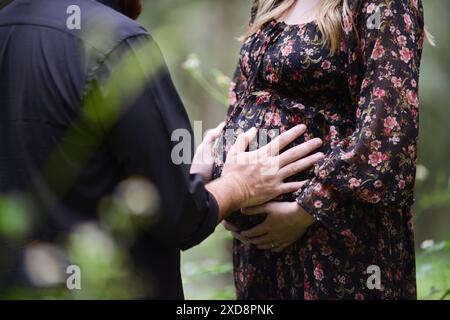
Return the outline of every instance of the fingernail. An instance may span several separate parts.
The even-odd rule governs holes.
[[[322,140],[319,138],[315,138],[315,143],[318,145],[322,145]]]
[[[300,128],[298,129],[305,130],[306,130],[306,125],[302,124],[301,124],[297,126]]]

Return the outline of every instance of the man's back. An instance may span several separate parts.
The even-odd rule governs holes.
[[[95,1],[83,0],[79,1],[49,0],[32,1],[16,0],[0,11],[0,80],[0,122],[1,126],[0,143],[0,167],[8,170],[0,170],[0,192],[5,193],[26,190],[37,173],[45,168],[56,148],[60,146],[60,141],[69,129],[83,133],[83,148],[89,148],[95,137],[95,131],[90,132],[87,127],[76,127],[86,90],[100,63],[125,38],[147,34],[136,23],[117,12]],[[92,36],[90,29],[96,30],[94,23],[100,18],[109,23],[110,34],[102,37],[102,42],[89,41]],[[81,29],[71,28],[67,23],[71,14],[66,11],[72,4],[77,4],[81,11]],[[51,168],[56,171],[65,169],[68,164],[59,163],[60,168]],[[89,208],[81,208],[80,213],[90,214]],[[95,199],[99,194],[91,193]]]
[[[131,176],[143,176],[155,185],[160,199],[160,220],[154,229],[139,234],[130,251],[131,258],[141,273],[150,272],[149,278],[157,279],[158,292],[146,292],[146,296],[182,298],[181,280],[179,270],[179,249],[195,245],[212,232],[217,221],[217,209],[214,200],[210,200],[199,177],[192,183],[185,167],[174,166],[170,158],[170,132],[176,128],[190,129],[189,120],[164,65],[160,76],[129,101],[131,106],[117,121],[108,127],[92,121],[92,117],[86,117],[86,100],[93,88],[116,71],[113,62],[129,52],[134,53],[135,43],[147,43],[150,38],[147,32],[138,24],[113,9],[115,1],[104,1],[108,6],[92,0],[15,0],[0,11],[0,195],[25,195],[32,200],[33,215],[37,218],[28,241],[53,242],[80,222],[97,219],[97,209],[102,198],[111,194],[120,182]],[[14,285],[21,272],[21,252],[7,247],[0,234],[0,250],[10,252],[12,261],[6,267],[0,265],[0,295],[5,277]],[[69,18],[79,9],[80,15],[80,28]],[[100,103],[90,115],[103,112],[109,107]],[[115,98],[122,103],[123,98],[119,95]]]

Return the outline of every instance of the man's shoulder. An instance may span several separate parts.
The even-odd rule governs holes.
[[[0,11],[0,26],[9,25],[26,25],[38,28],[47,28],[59,31],[63,34],[69,34],[79,39],[87,45],[94,48],[100,52],[106,53],[119,43],[125,39],[141,35],[148,35],[147,30],[138,23],[117,11],[95,0],[42,0],[38,1],[20,0],[14,0],[13,2]]]

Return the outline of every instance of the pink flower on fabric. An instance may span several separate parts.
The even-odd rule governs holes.
[[[407,43],[407,38],[403,35],[400,36],[399,37],[398,35],[397,40],[400,45],[400,46],[404,47]]]
[[[331,65],[331,62],[327,60],[323,61],[322,65],[321,65],[324,70],[326,70],[330,69]]]
[[[360,179],[352,178],[349,181],[349,185],[351,189],[359,187],[361,183],[361,180]]]
[[[307,300],[314,300],[314,296],[309,292],[306,291],[304,294],[304,299]]]
[[[400,78],[394,76],[394,77],[391,78],[391,82],[394,86],[396,88],[400,88],[402,84],[402,82]]]
[[[419,103],[417,93],[410,90],[407,90],[406,95],[407,100],[409,104],[414,106],[417,107],[418,107]]]
[[[368,5],[367,9],[367,13],[371,14],[372,13],[376,10],[377,6],[373,3],[372,3]]]
[[[408,14],[404,14],[403,16],[406,27],[406,30],[409,31],[410,31],[412,25],[412,21],[410,15]]]
[[[282,56],[285,57],[291,54],[293,51],[292,41],[289,41],[289,43],[281,49]]]
[[[315,209],[316,208],[321,208],[323,205],[322,201],[318,200],[314,202]]]
[[[384,120],[384,127],[391,130],[395,128],[398,124],[397,120],[393,117],[389,116]]]
[[[375,167],[379,165],[383,160],[383,154],[380,152],[373,152],[373,153],[369,155],[369,164]]]
[[[346,15],[343,20],[343,28],[345,33],[347,34],[351,32],[352,30],[352,25],[349,18]]]
[[[322,268],[320,264],[319,264],[315,267],[314,272],[314,276],[316,280],[321,281],[322,281],[324,277],[324,273]]]
[[[374,49],[372,53],[372,58],[376,60],[384,56],[385,52],[385,50],[383,46],[379,40],[377,40],[375,44]]]
[[[374,183],[374,187],[376,188],[380,188],[384,185],[383,184],[381,180],[376,180]]]
[[[376,150],[378,150],[381,146],[381,142],[379,140],[375,140],[371,142],[371,147]]]
[[[386,96],[386,91],[380,88],[376,88],[374,94],[378,99],[380,99]]]
[[[405,47],[403,47],[400,52],[402,62],[409,63],[410,61],[413,57],[413,51]]]

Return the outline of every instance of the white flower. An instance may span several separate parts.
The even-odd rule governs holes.
[[[423,165],[422,164],[418,164],[416,170],[416,179],[419,181],[423,181],[427,179],[429,174],[429,172],[427,168]]]
[[[199,68],[201,63],[197,55],[195,54],[190,54],[187,59],[183,64],[183,67],[186,69],[190,70],[194,70]]]
[[[426,240],[421,243],[421,247],[422,249],[426,249],[434,246],[435,244],[434,240]]]

